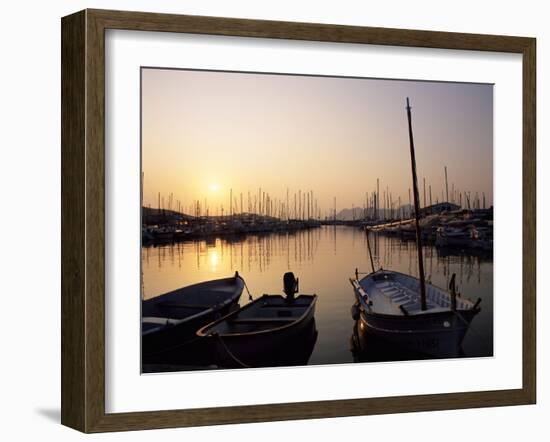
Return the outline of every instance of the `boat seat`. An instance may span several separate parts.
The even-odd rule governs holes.
[[[419,304],[417,300],[409,300],[409,301],[402,304],[404,306],[402,307],[408,308],[416,305]]]
[[[178,323],[179,321],[168,318],[162,317],[143,317],[142,319],[142,323],[148,325],[174,325]]]
[[[384,288],[386,287],[381,288],[381,291],[387,294],[394,293],[401,291],[400,289],[394,286],[388,288]]]

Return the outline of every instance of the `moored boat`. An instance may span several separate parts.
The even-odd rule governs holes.
[[[430,284],[426,284],[426,307],[423,311],[420,295],[420,282],[417,278],[398,272],[380,269],[360,279],[350,279],[357,303],[354,307],[354,319],[358,320],[360,329],[372,334],[406,351],[440,357],[457,355],[460,351],[460,346],[472,320],[479,311],[479,300],[475,303],[468,299],[462,297],[455,292],[453,279],[451,292]]]
[[[198,336],[206,339],[217,364],[224,367],[248,367],[305,364],[314,346],[309,346],[309,353],[304,351],[316,337],[316,330],[314,324],[314,315],[317,296],[304,294],[294,296],[298,291],[298,281],[290,271],[284,275],[284,291],[287,296],[265,294],[234,312],[202,328],[197,332]]]
[[[449,284],[450,293],[425,281],[419,196],[412,126],[411,108],[407,97],[407,112],[415,219],[415,233],[417,245],[418,269],[419,278],[394,271],[380,269],[376,272],[370,248],[369,237],[367,231],[367,241],[372,271],[360,280],[356,269],[354,279],[350,279],[355,294],[356,302],[352,308],[352,315],[362,329],[405,351],[411,351],[437,357],[454,356],[459,354],[461,344],[473,318],[479,311],[480,298],[474,303],[470,300],[464,299],[457,293],[454,273]]]
[[[195,338],[195,332],[201,327],[238,308],[238,302],[244,287],[244,281],[236,271],[234,277],[212,280],[184,287],[142,302],[142,355],[144,359],[156,359],[167,357],[171,351],[175,351],[190,340]]]
[[[492,227],[473,227],[471,230],[472,245],[473,247],[484,251],[488,251],[492,252],[493,248],[493,232]]]
[[[437,228],[436,233],[436,246],[443,247],[468,247],[471,245],[472,241],[470,230],[468,228],[446,227],[445,226]]]

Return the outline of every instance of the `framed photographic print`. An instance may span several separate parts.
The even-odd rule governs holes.
[[[465,408],[535,403],[536,393],[535,310],[535,39],[528,38],[98,10],[85,10],[62,19],[62,423],[85,432],[112,431]]]

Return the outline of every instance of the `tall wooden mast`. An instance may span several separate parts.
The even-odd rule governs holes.
[[[426,294],[425,279],[422,247],[421,230],[419,221],[420,219],[420,208],[418,186],[416,168],[416,164],[414,144],[412,127],[411,108],[409,104],[409,99],[407,96],[407,104],[406,108],[407,110],[408,124],[410,147],[411,163],[413,186],[413,190],[415,213],[416,238],[418,253],[418,263],[420,282],[421,306],[421,310],[423,311],[427,309],[426,300]]]

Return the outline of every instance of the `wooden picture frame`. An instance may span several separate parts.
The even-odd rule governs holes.
[[[316,24],[100,10],[85,10],[62,18],[62,341],[62,424],[86,432],[98,432],[299,419],[529,404],[536,401],[536,309],[535,305],[536,273],[536,42],[533,38]],[[519,389],[324,401],[110,414],[105,412],[105,155],[105,29],[154,31],[297,40],[516,53],[522,55],[523,77],[523,351],[522,357],[523,383]]]

